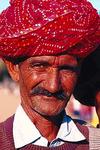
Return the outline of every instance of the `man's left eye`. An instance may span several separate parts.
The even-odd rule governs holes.
[[[77,66],[62,66],[58,69],[62,70],[66,70],[69,71],[67,70],[74,72],[79,72],[79,67]]]

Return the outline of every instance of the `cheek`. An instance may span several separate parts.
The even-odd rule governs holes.
[[[31,88],[39,84],[45,77],[45,75],[44,75],[32,70],[27,70],[27,69],[23,72],[22,70],[21,75],[21,82],[25,85],[23,86],[27,86],[27,89],[30,90],[30,88]]]
[[[63,73],[61,79],[63,88],[69,92],[72,92],[76,84],[77,78],[77,74],[75,73]]]

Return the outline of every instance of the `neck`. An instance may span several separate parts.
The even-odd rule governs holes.
[[[59,114],[55,116],[44,116],[40,114],[35,111],[28,109],[28,112],[26,108],[24,108],[25,111],[31,120],[39,131],[43,137],[44,137],[50,142],[56,138],[58,131],[64,115],[65,111],[63,111]]]

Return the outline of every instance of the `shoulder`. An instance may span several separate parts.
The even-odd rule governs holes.
[[[89,131],[89,137],[90,149],[98,149],[99,150],[100,148],[100,128],[90,127],[88,127]]]
[[[75,121],[77,126],[80,131],[81,129],[81,131],[85,136],[86,137],[87,137],[89,144],[89,148],[92,149],[96,149],[94,150],[99,149],[100,149],[100,128],[96,128],[86,122],[82,120],[73,120]]]
[[[0,123],[0,130],[1,132],[3,128],[8,128],[13,126],[14,115],[10,117],[3,122]]]
[[[13,129],[13,118],[15,117],[12,116],[6,120],[5,121],[0,123],[0,148],[6,145],[8,145],[6,144],[10,142],[10,139],[12,142],[13,134],[12,136],[13,132],[12,133]],[[2,143],[2,144],[1,145],[1,143]]]

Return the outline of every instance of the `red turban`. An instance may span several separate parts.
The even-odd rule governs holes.
[[[28,56],[51,55],[57,55],[63,53],[69,53],[81,57],[85,57],[97,47],[100,42],[100,17],[97,12],[90,3],[85,0],[11,0],[10,5],[7,9],[2,12],[0,16],[0,57],[7,57],[16,58],[24,56]]]

